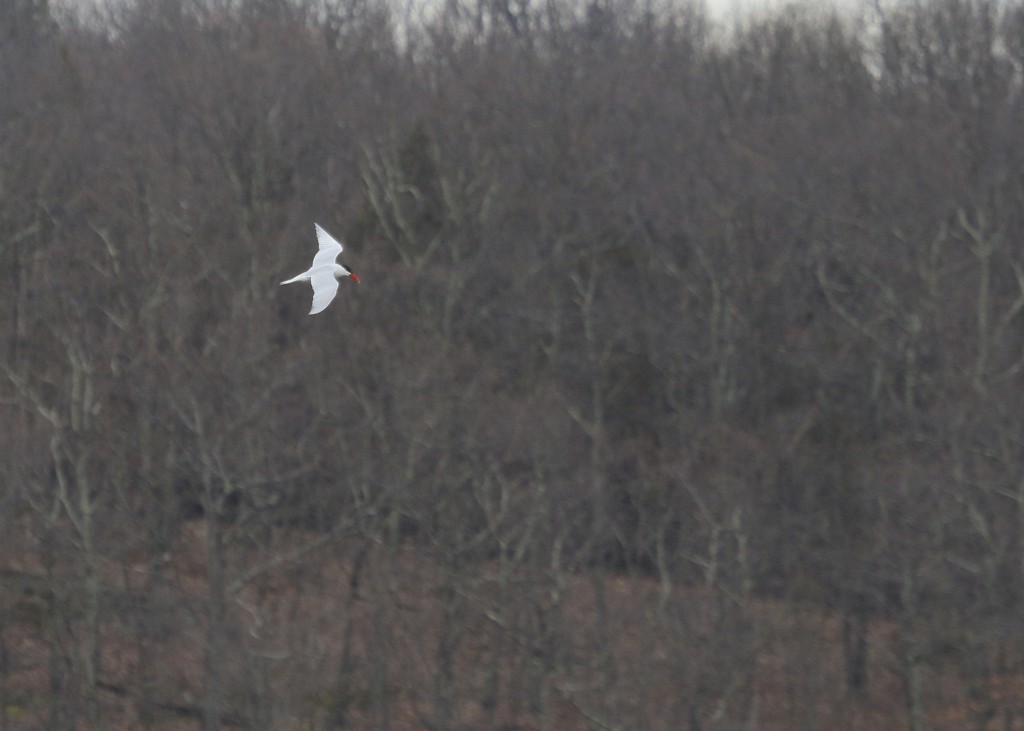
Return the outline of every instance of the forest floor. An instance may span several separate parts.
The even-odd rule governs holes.
[[[504,611],[493,582],[498,566],[474,566],[475,580],[443,583],[441,566],[422,550],[340,542],[328,544],[311,560],[279,565],[242,586],[228,585],[222,636],[209,634],[210,592],[201,522],[187,525],[171,555],[157,569],[142,561],[105,564],[96,697],[105,728],[200,729],[212,671],[218,673],[223,691],[220,720],[225,727],[301,729],[442,728],[489,729],[677,728],[683,718],[689,729],[847,729],[851,731],[899,731],[912,728],[900,627],[889,621],[876,620],[869,629],[867,686],[859,698],[846,691],[841,618],[812,606],[758,598],[726,612],[740,624],[722,623],[722,598],[700,588],[675,588],[668,602],[660,584],[650,578],[615,575],[566,577],[559,613],[520,586],[511,593]],[[83,612],[63,603],[59,571],[50,581],[38,556],[4,554],[0,562],[0,705],[4,730],[52,727],[57,718],[54,698],[61,697],[63,718],[78,717],[71,727],[86,728]],[[966,679],[941,658],[922,669],[918,729],[1024,729],[1024,678],[1006,674]],[[278,556],[302,538],[282,533],[274,541]],[[256,566],[261,558],[251,552],[245,565]],[[683,612],[685,619],[667,622],[663,617]],[[547,653],[543,643],[550,640],[561,648]],[[227,575],[245,574],[241,561]],[[205,652],[218,647],[220,663]]]

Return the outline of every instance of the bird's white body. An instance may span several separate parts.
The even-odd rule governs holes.
[[[343,249],[342,245],[322,228],[319,224],[315,224],[319,245],[319,250],[314,259],[311,267],[306,271],[290,279],[281,282],[282,285],[295,282],[310,281],[313,291],[313,300],[310,315],[323,311],[333,301],[338,289],[338,280],[350,276],[354,281],[359,282],[358,277],[344,265],[337,263],[336,259]]]

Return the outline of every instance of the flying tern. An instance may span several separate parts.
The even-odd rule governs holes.
[[[311,267],[306,271],[290,279],[281,282],[282,285],[295,282],[310,281],[313,291],[313,297],[310,315],[316,314],[324,310],[334,298],[338,289],[338,280],[348,276],[357,283],[361,281],[356,274],[336,259],[343,249],[342,244],[325,231],[319,224],[314,224],[319,244],[319,251],[315,256]]]

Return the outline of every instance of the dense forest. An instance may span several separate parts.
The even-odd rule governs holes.
[[[626,0],[451,0],[423,9],[371,0],[138,0],[71,12],[37,0],[7,0],[0,9],[0,731],[12,729],[748,729],[1024,729],[1024,5],[978,0],[868,4],[848,18],[803,5],[719,27],[700,7]],[[332,306],[310,318],[310,287],[277,283],[310,266],[316,221],[341,238],[361,285],[345,279]]]

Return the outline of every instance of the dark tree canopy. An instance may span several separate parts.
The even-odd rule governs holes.
[[[445,2],[427,13],[371,0],[142,0],[74,14],[37,0],[0,4],[0,699],[0,728],[202,727],[207,728],[909,729],[1018,728],[1024,715],[1024,539],[1024,9],[992,0],[915,1],[844,17],[798,6],[720,29],[695,5],[664,8],[637,2]],[[340,237],[362,284],[345,281],[328,311],[308,318],[309,288],[276,284],[309,264],[316,221]]]

